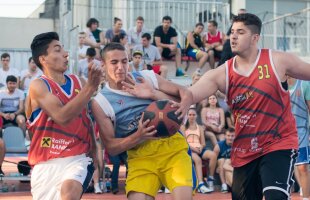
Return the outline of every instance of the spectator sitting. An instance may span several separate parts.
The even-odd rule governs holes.
[[[86,58],[83,59],[79,61],[78,66],[78,76],[84,78],[86,80],[87,80],[88,74],[88,64],[92,62],[93,62],[98,65],[101,66],[101,62],[95,59],[96,53],[95,49],[93,48],[88,48],[86,52]]]
[[[79,41],[78,46],[78,59],[80,60],[86,58],[86,53],[87,49],[91,46],[85,45],[86,41],[85,42],[86,38],[86,33],[84,32],[80,32],[78,38]]]
[[[199,62],[197,70],[197,72],[201,73],[201,70],[207,61],[208,59],[208,54],[204,51],[204,47],[203,42],[201,36],[201,34],[204,28],[204,25],[201,23],[197,23],[195,27],[194,31],[188,32],[186,40],[186,49],[187,55],[193,58],[198,60]]]
[[[0,91],[0,114],[2,118],[3,122],[3,126],[1,127],[0,128],[0,132],[4,125],[10,124],[17,125],[23,130],[24,134],[26,131],[25,116],[23,115],[24,111],[24,94],[21,90],[17,89],[17,79],[14,75],[9,75],[6,80],[7,88],[8,89]]]
[[[232,114],[230,110],[228,111],[226,111],[225,114],[225,123],[226,121],[225,129],[231,128],[235,128],[234,116]]]
[[[217,170],[220,176],[221,182],[222,183],[221,190],[224,193],[228,191],[228,189],[227,184],[231,187],[232,181],[232,170],[229,170],[233,167],[229,168],[229,163],[231,167],[230,160],[231,147],[235,137],[235,131],[233,128],[229,128],[225,133],[225,140],[219,141],[214,148],[214,151],[216,155],[218,160],[217,163],[218,167]],[[225,162],[228,167],[227,169],[224,169],[224,166]],[[229,160],[227,163],[225,161]]]
[[[134,51],[133,54],[133,59],[129,64],[129,70],[127,71],[132,72],[141,71],[145,69],[143,64],[142,61],[142,52],[140,51]]]
[[[21,72],[21,76],[20,89],[24,91],[25,94],[27,94],[29,87],[31,81],[38,77],[42,75],[43,73],[36,65],[31,56],[28,60],[28,69],[26,69]]]
[[[202,108],[201,113],[201,117],[202,121],[206,128],[206,132],[205,134],[211,141],[214,147],[217,143],[217,139],[220,140],[224,140],[223,127],[224,129],[225,123],[225,118],[223,109],[219,106],[216,95],[212,95],[208,98],[208,102],[206,106],[207,107]]]
[[[213,183],[214,179],[213,177],[216,165],[216,156],[214,152],[209,150],[205,147],[204,128],[198,125],[196,120],[197,118],[197,113],[195,109],[194,108],[190,108],[187,116],[188,118],[186,124],[184,125],[180,128],[181,132],[183,132],[186,138],[192,153],[192,158],[194,162],[195,166],[195,169],[199,183],[198,188],[198,192],[205,193],[213,192],[214,191],[214,187]],[[207,160],[205,159],[210,159],[209,165],[210,171],[208,179],[208,182],[209,188],[205,186],[203,182],[202,165],[202,160]]]
[[[223,45],[225,41],[225,37],[226,37],[224,33],[220,32],[217,28],[218,25],[216,21],[212,20],[211,19],[208,23],[208,31],[203,38],[204,45],[205,47],[205,51],[208,53],[210,65],[213,70],[215,66],[215,58],[221,59],[220,58],[223,48]]]
[[[164,16],[162,20],[162,25],[157,27],[156,28],[154,32],[154,40],[153,44],[157,47],[160,53],[163,57],[167,59],[171,59],[171,57],[175,56],[176,74],[176,76],[183,76],[185,75],[182,69],[181,68],[181,50],[178,44],[177,33],[175,29],[171,27],[172,20],[170,16]]]
[[[16,77],[17,79],[17,85],[19,85],[19,81],[20,73],[17,69],[13,68],[11,68],[9,64],[10,62],[10,55],[7,53],[3,53],[1,56],[2,69],[1,67],[0,72],[0,88],[5,87],[6,83],[6,80],[9,75],[12,75]]]
[[[107,30],[105,36],[108,42],[112,42],[112,40],[116,35],[120,35],[121,33],[126,34],[126,33],[122,28],[122,20],[119,18],[115,17],[114,19],[114,23],[113,28]]]
[[[128,42],[130,46],[131,49],[135,46],[139,44],[141,44],[142,35],[148,31],[144,28],[144,18],[142,16],[138,16],[136,19],[136,26],[133,27],[128,30]]]
[[[128,37],[126,33],[120,33],[119,35],[115,35],[112,40],[112,42],[114,42],[122,44],[125,48],[128,55],[129,60],[131,60],[132,59],[131,54],[131,49],[129,48],[128,41]]]
[[[156,73],[160,75],[164,78],[166,78],[167,77],[168,69],[166,65],[163,65],[161,58],[160,52],[159,51],[155,46],[151,44],[151,35],[148,33],[144,33],[142,36],[142,44],[140,44],[134,47],[133,50],[135,51],[137,50],[142,52],[143,53],[142,58],[142,62],[145,68],[152,70]]]
[[[4,176],[5,175],[2,169],[2,165],[4,160],[5,154],[6,151],[4,142],[2,138],[0,138],[0,176]],[[0,121],[2,120],[1,118]],[[2,128],[1,124],[0,125]]]

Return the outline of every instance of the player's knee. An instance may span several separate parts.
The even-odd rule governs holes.
[[[284,192],[283,192],[279,190],[271,189],[269,190],[267,190],[264,192],[265,200],[283,200],[288,199],[287,193],[286,195]]]

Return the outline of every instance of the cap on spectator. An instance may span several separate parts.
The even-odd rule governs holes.
[[[137,55],[143,56],[143,53],[140,51],[134,51],[133,53],[133,57]]]

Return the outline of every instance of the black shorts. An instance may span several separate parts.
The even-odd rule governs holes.
[[[14,126],[17,126],[18,125],[16,121],[16,116],[17,118],[16,114],[14,120],[6,120],[6,119],[2,117],[3,122],[2,127],[6,127],[6,125],[10,124]],[[13,112],[4,112],[7,113],[15,113]]]
[[[168,48],[163,48],[162,54],[162,58],[163,57],[167,59],[171,59],[174,55],[169,55],[171,54],[171,50]]]
[[[233,176],[232,195],[232,200],[262,200],[264,194],[265,200],[278,199],[289,199],[291,186],[294,182],[292,178],[294,166],[295,162],[296,162],[297,152],[296,150],[278,150],[280,151],[275,151],[258,158],[247,164],[241,167],[234,168]]]

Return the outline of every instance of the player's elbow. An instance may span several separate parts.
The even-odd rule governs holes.
[[[115,156],[121,153],[122,152],[119,152],[118,148],[117,148],[112,144],[109,144],[105,145],[105,147],[107,151],[110,156]]]

